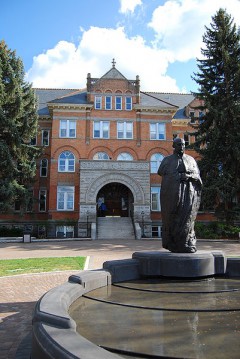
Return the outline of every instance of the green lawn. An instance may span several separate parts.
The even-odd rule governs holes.
[[[53,258],[36,258],[20,259],[4,260],[0,260],[0,276],[5,276],[21,274],[28,273],[35,273],[56,271],[73,270],[80,270],[84,269],[84,266],[86,259],[85,257],[55,257],[57,258],[51,257]]]

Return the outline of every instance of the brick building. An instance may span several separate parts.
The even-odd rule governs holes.
[[[192,94],[183,94],[144,92],[140,91],[140,81],[137,75],[135,80],[128,80],[116,69],[114,59],[110,70],[100,78],[93,78],[88,73],[86,89],[35,89],[39,105],[39,133],[32,145],[44,146],[43,154],[37,165],[36,181],[32,190],[33,198],[24,215],[19,217],[20,208],[16,205],[14,213],[5,216],[2,221],[30,225],[36,235],[50,237],[85,237],[100,238],[109,232],[110,224],[114,226],[115,236],[128,226],[132,227],[132,234],[136,239],[142,236],[153,237],[161,237],[160,179],[156,172],[163,157],[172,153],[172,141],[175,136],[184,138],[187,146],[194,138],[188,134],[194,131],[194,126],[201,114],[196,109],[197,101]],[[206,214],[200,212],[199,217],[202,221],[208,218]],[[197,156],[192,150],[186,150],[186,153]]]

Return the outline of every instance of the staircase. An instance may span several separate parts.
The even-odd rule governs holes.
[[[98,219],[97,230],[97,239],[114,239],[112,240],[119,239],[127,240],[130,239],[135,239],[134,230],[131,218],[125,217],[99,217]]]

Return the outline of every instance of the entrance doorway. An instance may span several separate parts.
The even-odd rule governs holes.
[[[112,216],[123,217],[129,217],[133,208],[133,197],[132,193],[128,187],[120,183],[114,182],[106,185],[102,187],[97,196],[97,213],[98,217]]]

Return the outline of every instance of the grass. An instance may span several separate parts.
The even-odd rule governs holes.
[[[30,273],[50,272],[54,271],[77,270],[83,270],[86,259],[85,257],[52,257],[50,258],[38,258],[18,259],[4,260],[0,260],[0,276],[5,276]]]

